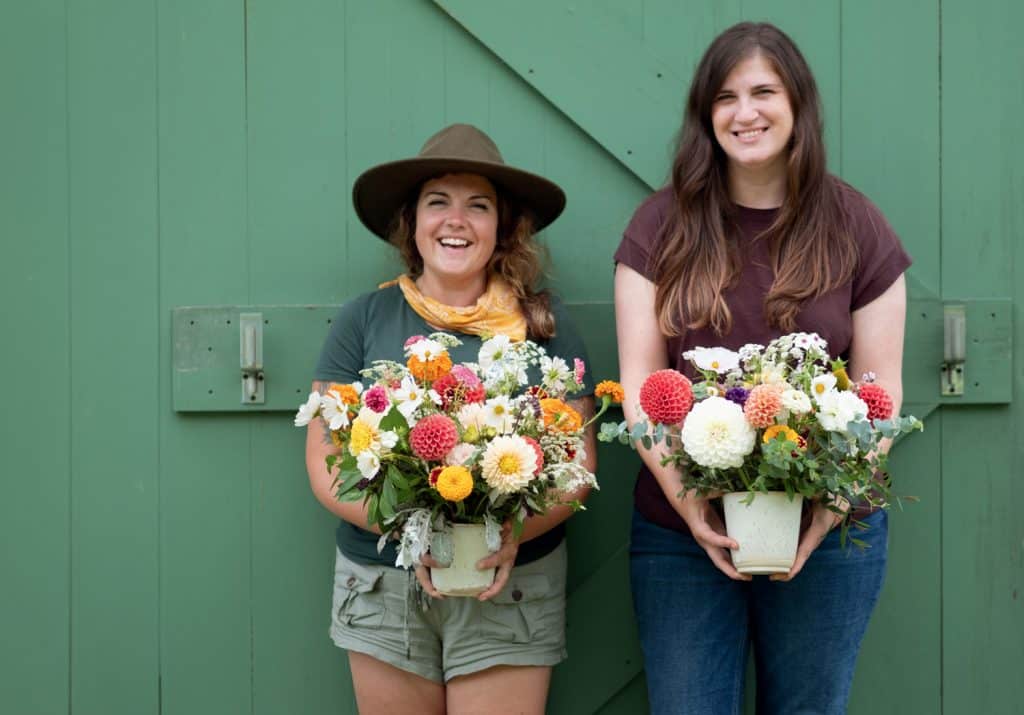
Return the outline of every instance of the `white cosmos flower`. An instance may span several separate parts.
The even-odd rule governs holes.
[[[513,415],[513,406],[511,400],[508,396],[502,395],[487,400],[484,404],[485,412],[485,424],[495,429],[501,434],[507,434],[512,432],[514,424]]]
[[[425,338],[416,342],[409,348],[409,352],[423,362],[436,358],[446,351],[445,347],[440,343],[435,340]]]
[[[487,445],[481,463],[482,475],[486,483],[493,489],[505,494],[513,493],[528,485],[532,481],[537,464],[536,453],[531,445],[517,435],[497,437]]]
[[[802,391],[791,388],[784,390],[781,394],[781,399],[783,408],[794,414],[801,415],[810,412],[812,407],[810,400],[807,394]]]
[[[837,379],[834,375],[827,373],[812,379],[811,386],[811,392],[816,402],[820,405],[822,397],[831,392],[835,391]]]
[[[376,476],[380,468],[380,460],[379,456],[369,449],[362,451],[357,458],[357,467],[364,479],[371,479]]]
[[[867,405],[853,392],[832,390],[824,393],[817,398],[818,408],[817,417],[819,422],[825,430],[833,432],[846,432],[848,424],[852,421],[861,421],[865,419],[868,411]]]
[[[539,364],[542,386],[551,393],[559,394],[565,391],[566,383],[572,378],[572,374],[566,362],[560,357],[551,357],[544,355],[540,357]]]
[[[693,350],[692,360],[699,369],[706,370],[712,370],[718,374],[725,374],[739,365],[739,354],[730,350],[720,347],[710,348],[698,347]]]
[[[681,438],[685,452],[700,466],[720,469],[741,467],[746,455],[750,454],[756,442],[756,431],[746,420],[742,409],[738,404],[720,397],[710,397],[697,403],[686,417],[681,433]]]
[[[487,423],[487,410],[482,403],[472,403],[462,406],[456,416],[463,429],[469,429],[474,426],[479,432]]]
[[[346,403],[342,402],[339,395],[335,392],[329,392],[321,397],[320,409],[323,417],[327,422],[330,430],[338,430],[349,426],[350,420],[348,415],[349,407]]]
[[[318,391],[314,391],[309,394],[307,401],[299,408],[294,419],[294,425],[297,427],[306,426],[319,413],[321,405],[321,396]]]
[[[484,342],[479,350],[478,359],[479,364],[482,369],[487,370],[496,362],[499,362],[506,357],[506,353],[511,343],[510,338],[506,335],[499,334]]]
[[[399,387],[392,393],[399,411],[405,418],[410,428],[415,425],[414,413],[420,406],[427,395],[427,391],[417,384],[413,377],[406,375],[402,380]],[[418,341],[417,345],[425,341]]]

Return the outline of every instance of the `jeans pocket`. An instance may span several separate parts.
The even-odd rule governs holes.
[[[488,637],[505,642],[527,643],[541,636],[546,628],[548,620],[545,616],[545,601],[550,595],[550,580],[545,574],[533,574],[518,577],[513,576],[499,594],[481,605],[482,624],[481,629]]]

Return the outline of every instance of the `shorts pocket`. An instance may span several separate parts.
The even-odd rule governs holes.
[[[527,643],[535,639],[546,627],[545,612],[550,604],[546,603],[550,598],[550,582],[548,576],[541,574],[513,576],[499,594],[482,604],[481,613],[483,618],[482,629],[489,637],[506,642]]]
[[[376,569],[349,562],[337,564],[335,580],[333,610],[335,620],[338,624],[355,627],[379,627],[383,622],[385,611],[382,595],[379,588],[383,572]]]

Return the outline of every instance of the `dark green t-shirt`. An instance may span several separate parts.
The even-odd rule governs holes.
[[[363,379],[359,371],[370,366],[374,360],[390,360],[404,364],[404,342],[412,335],[428,335],[435,331],[409,306],[397,284],[359,296],[343,305],[334,319],[320,355],[314,377],[318,381],[351,382]],[[390,540],[382,552],[377,552],[378,535],[342,520],[336,532],[337,545],[346,557],[364,564],[395,564],[397,542]],[[546,341],[536,341],[551,356],[561,357],[572,367],[574,357],[589,363],[584,344],[560,300],[552,298],[551,304],[556,326],[556,336]],[[522,564],[538,559],[553,550],[564,538],[564,526],[560,525],[544,534],[521,545],[516,562]],[[479,336],[458,333],[462,345],[448,350],[453,363],[476,362],[482,341]],[[585,379],[584,389],[574,395],[573,399],[594,393],[589,373]],[[541,378],[535,366],[529,371],[530,384],[538,384]]]

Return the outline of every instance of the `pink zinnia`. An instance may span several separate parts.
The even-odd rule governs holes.
[[[365,405],[376,413],[382,413],[386,411],[390,404],[386,391],[381,385],[377,385],[367,390],[363,397]]]
[[[585,372],[585,363],[578,358],[574,358],[574,375],[575,381],[578,385],[582,385],[583,383]]]

